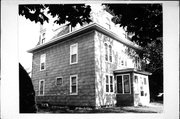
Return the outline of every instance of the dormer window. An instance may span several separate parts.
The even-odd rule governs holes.
[[[107,28],[110,30],[111,29],[110,20],[109,18],[105,18],[107,19],[106,24]]]
[[[43,33],[42,36],[41,40],[41,44],[44,44],[45,42],[45,33]]]

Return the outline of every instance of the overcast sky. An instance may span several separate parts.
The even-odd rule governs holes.
[[[19,57],[19,61],[23,66],[26,69],[31,68],[32,64],[32,55],[31,53],[27,53],[27,49],[28,50],[32,48],[36,46],[35,45],[38,43],[39,37],[39,35],[40,25],[34,22],[32,22],[24,17],[20,16],[18,18],[19,22],[18,20],[19,25],[18,30],[18,35],[19,33],[18,39]]]

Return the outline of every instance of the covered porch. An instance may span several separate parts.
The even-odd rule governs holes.
[[[149,81],[148,76],[152,74],[151,73],[134,69],[135,68],[128,68],[126,69],[115,70],[114,72],[115,84],[116,98],[117,102],[117,106],[131,106],[148,105],[150,101],[150,100]]]

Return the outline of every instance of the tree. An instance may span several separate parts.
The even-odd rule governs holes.
[[[140,52],[140,57],[143,59],[146,71],[152,72],[152,76],[150,76],[150,82],[151,98],[155,98],[158,93],[163,92],[163,63],[162,42],[163,44],[162,35],[162,5],[160,4],[103,4],[106,5],[105,10],[114,16],[111,20],[116,24],[120,24],[120,28],[122,26],[131,37],[130,41],[131,40],[139,45],[143,47],[143,52]]]
[[[20,98],[19,102],[20,100],[20,113],[35,113],[37,110],[35,100],[35,93],[33,85],[31,79],[26,71],[20,63],[19,64],[19,86]]]
[[[81,4],[55,4],[57,5],[50,4],[52,5],[47,4],[43,5],[41,4],[39,5],[19,5],[19,15],[25,16],[26,19],[30,19],[31,21],[40,22],[42,25],[45,21],[48,22],[49,22],[49,19],[45,13],[45,11],[53,17],[57,17],[57,19],[53,22],[58,24],[60,24],[58,25],[65,23],[67,20],[73,27],[78,23],[81,25],[83,25],[84,22],[88,22],[87,23],[91,22],[90,15],[90,13],[91,9],[89,5]]]
[[[162,5],[160,4],[105,4],[106,6],[105,10],[113,15],[112,21],[116,24],[120,24],[129,34],[133,34],[132,38],[131,40],[135,42],[141,46],[145,46],[155,40],[159,37],[162,37]]]

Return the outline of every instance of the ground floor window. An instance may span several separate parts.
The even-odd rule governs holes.
[[[128,74],[121,74],[123,75],[118,75],[117,78],[117,93],[128,94],[130,93],[130,75]]]
[[[78,81],[78,76],[76,75],[71,75],[70,78],[70,94],[77,94],[78,92],[78,84],[76,83],[78,83],[77,79]]]
[[[57,77],[56,80],[56,85],[58,86],[62,86],[63,80],[62,82],[62,77]]]
[[[114,82],[113,76],[109,75],[106,75],[106,92],[109,93],[115,92],[114,91],[114,84],[113,86]]]
[[[39,83],[39,95],[42,96],[44,95],[44,93],[45,81],[44,80],[40,80]]]

